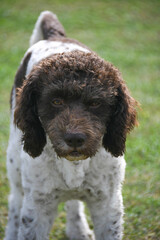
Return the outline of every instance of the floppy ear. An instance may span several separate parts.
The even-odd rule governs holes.
[[[106,128],[106,133],[104,136],[103,141],[103,145],[107,151],[108,150],[113,156],[117,157],[122,155],[125,151],[125,145],[127,133],[128,133],[133,129],[135,125],[139,125],[136,119],[136,107],[138,104],[130,95],[129,91],[126,86],[123,80],[119,79],[120,84],[117,88],[118,92],[117,96],[115,109],[111,117],[111,119],[109,123]]]
[[[29,155],[33,157],[33,158],[38,156],[41,154],[46,143],[46,138],[45,133],[38,116],[37,109],[37,100],[39,88],[38,90],[38,84],[36,80],[34,80],[30,79],[25,81],[23,86],[19,89],[18,88],[16,103],[16,107],[14,115],[14,123],[22,130],[23,134],[22,141],[24,145],[24,149]]]

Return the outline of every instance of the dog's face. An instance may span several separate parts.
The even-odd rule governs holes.
[[[33,157],[39,156],[43,150],[46,143],[46,133],[49,137],[55,151],[59,157],[63,157],[71,161],[78,160],[83,160],[94,155],[102,145],[115,156],[123,155],[125,148],[125,142],[127,133],[133,128],[136,123],[136,109],[135,111],[136,102],[129,94],[128,90],[117,69],[110,64],[101,59],[92,53],[84,53],[76,51],[71,53],[59,54],[53,56],[40,62],[32,71],[26,80],[22,88],[18,91],[17,106],[15,113],[15,122],[23,132],[24,149]]]
[[[41,120],[42,124],[52,143],[55,150],[59,157],[64,157],[70,160],[76,160],[85,159],[94,155],[102,144],[102,140],[106,130],[106,125],[109,121],[112,111],[111,107],[113,106],[115,100],[113,90],[108,88],[100,84],[97,79],[92,78],[92,76],[85,76],[86,73],[82,71],[77,73],[75,72],[69,74],[59,81],[57,79],[53,79],[51,84],[45,86],[38,102],[38,114]]]

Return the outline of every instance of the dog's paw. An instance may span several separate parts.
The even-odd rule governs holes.
[[[95,240],[94,234],[91,230],[88,232],[84,233],[80,233],[76,232],[68,233],[67,236],[68,236],[70,240]]]

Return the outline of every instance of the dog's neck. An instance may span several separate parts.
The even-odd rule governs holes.
[[[84,181],[85,175],[89,170],[91,158],[89,158],[85,160],[74,161],[70,161],[64,158],[59,158],[55,152],[53,148],[52,144],[48,136],[47,137],[47,143],[43,151],[48,153],[46,154],[50,156],[50,161],[54,161],[55,167],[62,177],[65,183],[67,188],[72,189],[80,187]]]
[[[64,158],[57,158],[56,161],[56,163],[58,170],[62,176],[68,188],[72,189],[77,188],[81,186],[84,180],[85,176],[85,175],[89,169],[90,161],[91,159],[89,158],[85,160],[74,161],[72,162],[69,161]],[[67,168],[67,172],[66,170]]]

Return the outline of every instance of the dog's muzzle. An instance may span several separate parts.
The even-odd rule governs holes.
[[[79,147],[80,149],[85,143],[86,139],[86,135],[82,133],[66,133],[64,137],[64,139],[67,145],[73,149],[73,151],[70,151],[70,152],[65,158],[70,161],[73,161],[84,160],[88,158],[88,156],[86,156],[79,151]]]

